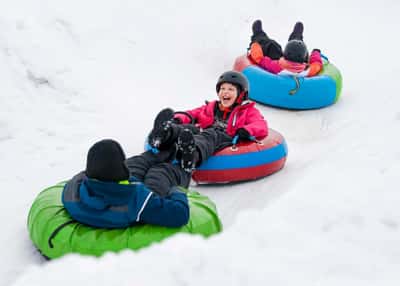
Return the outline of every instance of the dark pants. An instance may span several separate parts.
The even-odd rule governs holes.
[[[167,148],[155,154],[150,151],[146,151],[140,155],[131,157],[125,160],[131,175],[135,177],[146,185],[151,190],[161,196],[167,196],[172,186],[181,186],[186,188],[190,185],[191,173],[185,171],[177,164],[172,163],[175,158],[176,152],[175,144],[173,143]],[[201,132],[197,129],[191,129],[194,134],[194,139],[198,156],[197,166],[210,157],[215,152],[232,144],[232,138],[223,131],[210,128]],[[173,133],[176,137],[171,139],[171,142],[176,142],[177,138],[181,130],[189,126],[176,124],[174,128],[179,128]]]
[[[196,165],[200,165],[204,161],[208,159],[213,153],[226,147],[232,145],[232,138],[223,131],[218,129],[208,128],[199,133],[194,135],[195,144],[200,156],[199,161]]]
[[[194,139],[197,150],[199,154],[199,160],[196,164],[197,167],[204,161],[208,159],[213,153],[226,147],[232,145],[232,137],[230,136],[224,131],[220,129],[212,128],[201,130],[193,125],[191,124],[177,124],[173,126],[173,131],[170,140],[172,142],[176,142],[179,135],[182,130],[186,128],[191,130],[194,135]]]
[[[125,160],[131,175],[135,177],[140,181],[141,181],[152,191],[162,196],[167,196],[173,186],[181,186],[187,188],[190,182],[191,174],[186,172],[179,166],[171,163],[176,151],[172,150],[164,150],[157,154],[154,154],[150,151],[145,152],[140,155],[131,157]]]
[[[282,48],[280,44],[274,40],[269,38],[266,33],[262,31],[261,33],[255,34],[251,36],[251,41],[250,45],[254,42],[255,42],[259,43],[263,51],[263,55],[268,57],[274,60],[276,60],[283,56],[283,53]],[[288,41],[293,40],[298,40],[303,41],[303,37],[302,34],[296,33],[294,30],[289,36]]]
[[[253,35],[251,38],[251,43],[255,42],[259,43],[263,51],[263,55],[268,57],[274,60],[276,60],[283,56],[283,52],[280,44],[274,40],[269,38],[265,33],[259,33],[261,34]]]

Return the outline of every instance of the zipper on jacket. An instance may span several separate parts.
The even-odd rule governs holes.
[[[235,112],[232,123],[233,128],[236,124],[237,118],[237,113],[239,112]]]

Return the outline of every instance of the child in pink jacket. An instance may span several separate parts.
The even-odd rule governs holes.
[[[253,24],[252,28],[253,32],[248,56],[262,68],[274,74],[285,74],[302,76],[307,77],[311,77],[316,75],[322,70],[322,62],[320,50],[316,49],[313,50],[310,56],[308,54],[307,48],[303,41],[303,32],[304,28],[301,22],[296,23],[283,52],[280,45],[275,41],[269,38],[262,29],[262,24],[260,20],[256,20]]]
[[[213,128],[220,129],[226,132],[229,136],[234,137],[241,134],[245,134],[248,136],[238,136],[242,139],[248,139],[251,137],[258,139],[262,139],[268,135],[268,129],[267,124],[260,112],[255,106],[255,103],[248,100],[248,81],[242,74],[234,71],[228,71],[220,76],[216,85],[216,88],[219,100],[215,100],[208,102],[201,106],[185,112],[176,114],[174,118],[184,124],[189,124],[193,119],[196,126],[202,129]]]
[[[255,107],[255,103],[248,100],[248,81],[241,73],[234,71],[229,71],[222,74],[217,81],[216,88],[219,100],[214,100],[194,109],[183,112],[178,112],[174,114],[171,110],[165,113],[164,120],[158,120],[162,124],[155,124],[153,130],[149,136],[149,143],[151,147],[162,149],[166,148],[172,144],[176,143],[181,155],[180,161],[182,168],[189,170],[199,165],[197,163],[205,160],[216,151],[233,144],[240,140],[255,140],[265,138],[268,134],[268,128],[267,123],[259,110]]]

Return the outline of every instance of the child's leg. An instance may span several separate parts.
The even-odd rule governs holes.
[[[183,131],[178,139],[178,146],[177,159],[181,161],[181,165],[186,171],[190,171],[191,167],[195,167],[199,166],[202,162],[208,159],[212,154],[221,149],[232,144],[232,138],[223,131],[212,128],[207,128],[203,132],[194,135],[188,130]]]
[[[189,185],[191,177],[191,173],[185,172],[180,166],[169,163],[160,163],[150,168],[146,174],[143,181],[146,186],[151,190],[161,196],[167,196],[173,186],[181,186],[187,188]]]
[[[263,51],[264,56],[267,56],[273,60],[277,60],[282,57],[283,54],[281,46],[274,40],[270,39],[268,42],[260,43],[261,46]]]
[[[175,153],[175,148],[169,148],[171,149],[160,151],[157,155],[150,151],[145,152],[140,155],[130,157],[126,160],[126,164],[129,170],[131,176],[136,177],[139,181],[143,181],[145,176],[149,169],[155,165],[168,161],[172,160]]]
[[[150,146],[157,148],[160,150],[164,150],[170,148],[176,141],[181,131],[186,128],[191,130],[195,134],[200,132],[199,128],[192,124],[181,124],[175,123],[171,121],[166,121],[161,126],[153,128],[149,135],[148,140]]]
[[[193,134],[190,130],[186,129],[181,132],[177,140],[177,149],[178,147],[176,158],[180,163],[180,165],[185,172],[191,173],[192,170],[206,160],[216,151],[232,144],[232,138],[223,131],[211,128],[209,128],[198,134],[193,135]]]
[[[282,49],[280,45],[274,40],[269,38],[265,32],[263,31],[261,22],[260,20],[256,20],[252,25],[253,35],[251,36],[251,40],[250,47],[253,42],[255,42],[259,43],[263,51],[263,55],[269,57],[274,60],[279,59],[282,55]]]
[[[195,164],[198,166],[204,161],[206,160],[217,151],[226,147],[232,145],[232,138],[223,131],[211,128],[209,128],[198,134],[194,136],[195,144],[200,156],[199,157],[199,161]]]

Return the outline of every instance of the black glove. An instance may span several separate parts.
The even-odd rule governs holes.
[[[250,140],[251,135],[250,134],[245,128],[240,128],[237,130],[235,135],[237,135],[239,139],[240,140]]]

